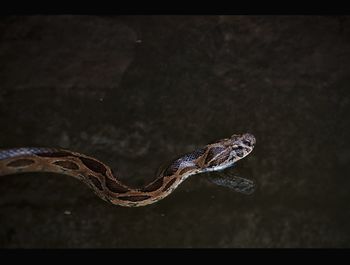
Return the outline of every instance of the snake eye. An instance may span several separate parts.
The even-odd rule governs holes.
[[[235,146],[234,145],[233,150],[241,150],[244,148],[240,145],[239,146]]]
[[[251,146],[251,142],[248,140],[243,140],[243,144],[248,145],[246,146]]]

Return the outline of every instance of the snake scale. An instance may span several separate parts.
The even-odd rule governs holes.
[[[170,194],[185,180],[190,176],[204,172],[219,171],[232,166],[239,160],[245,157],[253,150],[256,140],[252,134],[247,133],[239,135],[234,134],[229,138],[222,139],[186,154],[174,160],[157,175],[155,180],[141,188],[132,188],[120,182],[112,171],[111,168],[95,158],[78,153],[63,149],[51,148],[42,148],[28,147],[0,150],[0,176],[29,172],[50,172],[68,175],[78,179],[87,184],[102,199],[115,205],[130,207],[145,206],[156,202],[164,198]]]

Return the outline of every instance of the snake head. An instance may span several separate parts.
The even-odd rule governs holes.
[[[244,147],[248,147],[249,149],[253,149],[256,142],[256,141],[255,137],[251,134],[250,133],[246,133],[241,135],[235,135],[237,134],[232,135],[230,139],[228,140],[231,140],[232,144],[237,145],[243,146]]]
[[[223,139],[214,144],[209,146],[209,150],[206,158],[205,163],[210,170],[211,171],[223,169],[231,166],[237,161],[243,158],[249,154],[253,149],[256,142],[255,138],[252,134],[247,133],[239,135],[233,135],[229,138]]]
[[[255,145],[256,141],[255,137],[252,134],[248,133],[244,133],[246,134],[238,135],[232,135],[228,142],[229,147],[232,149],[230,153],[230,159],[236,161],[243,158],[249,154],[253,149]]]

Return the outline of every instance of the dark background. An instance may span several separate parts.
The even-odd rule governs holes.
[[[248,196],[214,185],[199,175],[184,182],[172,195],[153,205],[139,208],[125,208],[111,205],[97,198],[87,186],[68,176],[41,173],[7,176],[0,179],[0,247],[263,247],[350,247],[350,184],[349,173],[350,151],[349,147],[350,21],[349,17],[327,16],[34,16],[9,17],[0,17],[0,148],[27,146],[49,146],[62,147],[96,157],[112,167],[121,180],[131,185],[142,185],[152,180],[158,167],[178,155],[234,133],[250,132],[256,136],[257,144],[252,154],[239,162],[235,171],[237,175],[255,180],[259,187],[253,195]]]

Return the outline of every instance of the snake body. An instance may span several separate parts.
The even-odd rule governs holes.
[[[222,139],[213,143],[207,145],[192,152],[185,154],[169,163],[158,175],[154,181],[147,185],[141,188],[133,188],[121,183],[113,173],[111,168],[95,158],[78,153],[63,149],[53,148],[37,148],[33,147],[6,149],[0,151],[0,176],[29,172],[50,172],[68,175],[78,179],[87,184],[102,199],[115,205],[130,207],[145,206],[156,202],[164,198],[170,194],[185,180],[192,175],[212,171],[218,171],[233,166],[234,163],[248,155],[253,150],[255,143],[255,137],[247,133],[239,135],[233,135],[229,138]]]

